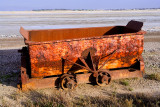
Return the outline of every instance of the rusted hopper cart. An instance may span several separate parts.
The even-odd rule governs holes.
[[[108,84],[112,80],[124,78],[143,77],[144,73],[144,63],[142,57],[144,34],[146,33],[140,29],[144,23],[136,21],[131,21],[125,26],[120,26],[98,27],[81,28],[59,29],[35,30],[26,30],[21,27],[20,32],[24,38],[25,42],[27,46],[22,48],[21,53],[21,81],[18,86],[23,90],[30,89],[44,88],[55,87],[60,87],[64,89],[72,89],[81,83],[91,83],[96,84],[102,86]]]

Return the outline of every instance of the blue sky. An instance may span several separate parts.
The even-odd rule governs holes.
[[[125,9],[142,8],[160,8],[160,0],[0,0],[0,11],[18,11],[29,10],[46,9]]]

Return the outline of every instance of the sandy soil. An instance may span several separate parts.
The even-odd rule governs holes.
[[[145,63],[145,68],[146,74],[160,73],[160,14],[157,14],[157,12],[160,13],[160,10],[140,10],[138,11],[105,11],[77,12],[68,11],[66,12],[7,12],[0,12],[0,53],[0,105],[4,105],[4,101],[9,103],[13,106],[17,105],[18,106],[24,106],[22,102],[23,102],[26,96],[20,95],[18,100],[15,100],[14,95],[19,93],[16,87],[17,80],[18,74],[20,71],[20,53],[18,53],[18,49],[21,49],[24,45],[23,39],[18,32],[20,26],[24,26],[28,29],[35,28],[52,28],[54,24],[55,26],[60,25],[57,27],[62,27],[66,25],[73,26],[71,27],[77,26],[81,27],[86,26],[94,26],[119,25],[125,25],[129,20],[134,19],[139,20],[144,22],[144,30],[149,32],[145,35],[144,44],[144,49],[143,56]],[[105,96],[103,97],[109,96],[111,92],[115,91],[120,94],[124,94],[131,93],[129,94],[141,93],[148,94],[152,96],[160,96],[160,81],[148,79],[146,75],[144,78],[136,79],[128,79],[129,86],[124,86],[118,81],[113,82],[109,85],[104,87],[94,86],[87,84],[82,84],[77,87],[72,93],[79,97],[82,95],[95,97],[100,96]],[[56,92],[63,90],[51,89],[45,89],[43,90],[39,90],[48,93],[52,90]],[[129,91],[129,88],[132,88],[132,91]],[[9,36],[14,35],[16,36]]]

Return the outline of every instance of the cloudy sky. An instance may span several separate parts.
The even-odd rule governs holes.
[[[30,10],[47,9],[126,9],[143,8],[160,8],[160,0],[0,0],[0,11],[17,11]]]

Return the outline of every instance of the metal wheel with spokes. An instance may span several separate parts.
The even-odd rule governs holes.
[[[105,72],[99,72],[98,76],[96,78],[96,84],[100,86],[104,86],[109,84],[111,80],[111,77],[109,73]]]
[[[74,89],[77,85],[77,84],[76,80],[74,76],[69,74],[65,74],[61,76],[60,81],[61,88],[65,90],[70,89]]]

